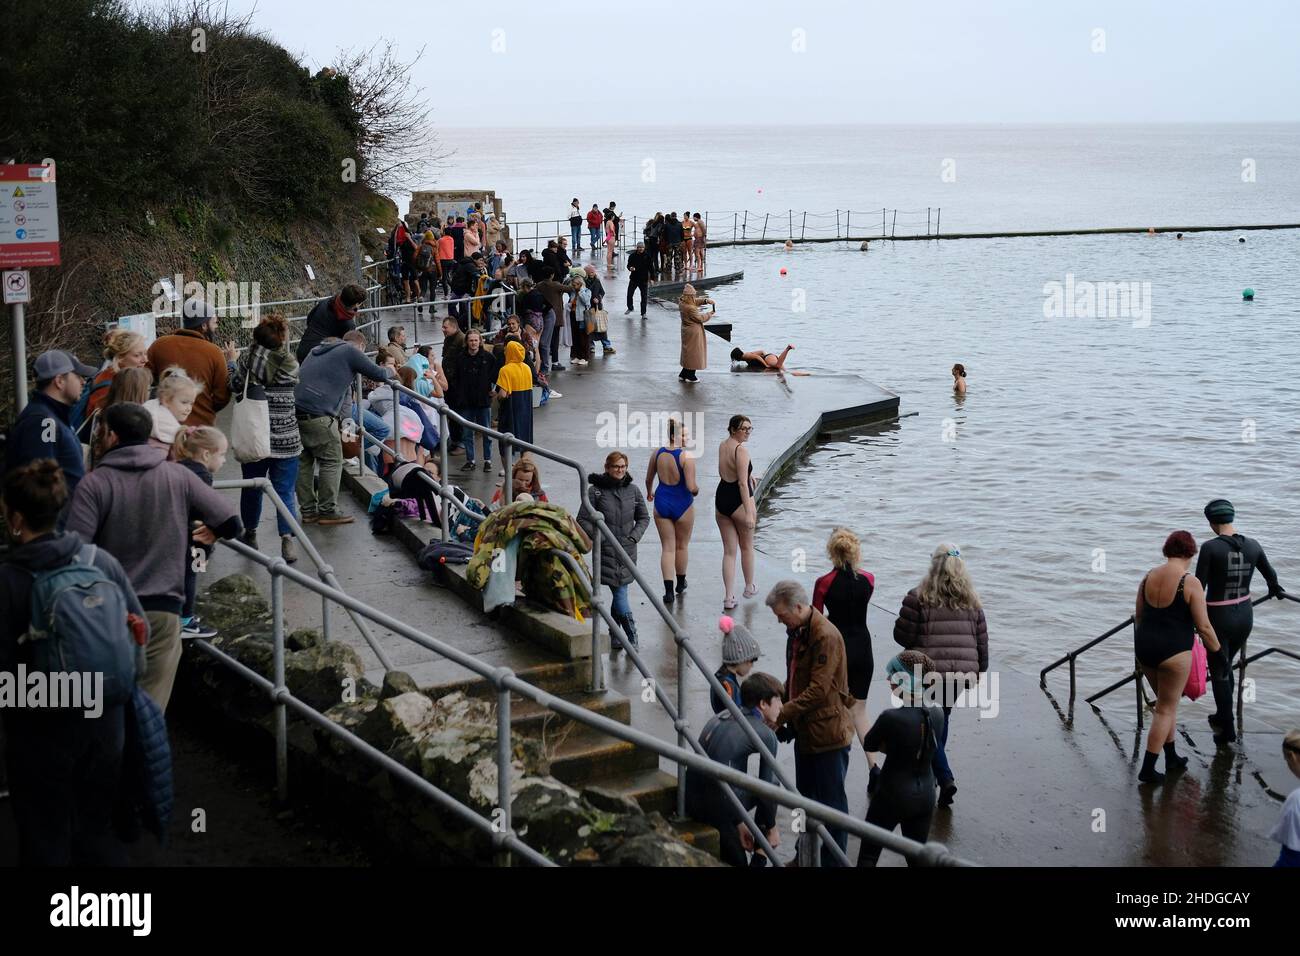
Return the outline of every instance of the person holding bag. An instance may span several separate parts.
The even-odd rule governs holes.
[[[604,355],[616,354],[616,350],[608,337],[608,316],[603,303],[605,291],[596,269],[593,265],[589,264],[584,267],[584,282],[591,296],[591,307],[588,313],[588,331],[593,342],[601,342]]]
[[[275,490],[293,515],[298,516],[296,488],[302,444],[295,409],[294,389],[298,382],[299,362],[288,348],[288,325],[282,313],[274,312],[266,315],[254,330],[252,346],[236,361],[230,376],[232,392],[240,395],[232,428],[232,450],[241,464],[242,477],[246,479],[269,477]],[[240,539],[251,547],[256,547],[256,533],[262,510],[263,496],[259,489],[241,489],[240,510],[245,530]],[[297,560],[296,543],[292,528],[277,511],[282,556],[289,564]]]

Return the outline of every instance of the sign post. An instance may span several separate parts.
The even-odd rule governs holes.
[[[51,160],[44,164],[0,164],[0,267],[12,270],[24,270],[29,267],[58,266],[60,260],[55,171]],[[21,412],[27,401],[25,322],[25,304],[30,302],[30,279],[26,271],[6,271],[3,277],[5,304],[11,305],[14,366],[15,410]]]

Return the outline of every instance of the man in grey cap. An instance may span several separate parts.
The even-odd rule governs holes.
[[[210,304],[200,298],[190,298],[182,305],[183,328],[169,335],[160,336],[148,349],[148,362],[156,382],[167,369],[177,365],[201,387],[190,414],[183,425],[192,426],[215,426],[216,414],[230,402],[229,377],[229,363],[234,361],[239,351],[231,346],[224,351],[213,342],[218,330],[218,319]]]
[[[4,473],[38,459],[51,458],[58,462],[69,490],[69,499],[85,472],[82,448],[69,424],[70,411],[80,397],[86,380],[93,378],[98,370],[80,362],[73,354],[54,349],[38,355],[34,365],[35,388],[26,407],[16,420],[5,448]]]
[[[724,634],[722,645],[722,666],[715,672],[715,676],[730,699],[739,704],[741,699],[741,681],[748,676],[761,653],[758,644],[745,626],[724,615],[719,624]],[[718,713],[726,709],[726,703],[716,691],[710,690],[710,700],[714,712]]]

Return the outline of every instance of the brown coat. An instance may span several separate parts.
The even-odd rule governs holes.
[[[701,312],[697,306],[679,303],[679,310],[681,318],[681,345],[680,364],[683,369],[698,370],[707,368],[707,348],[704,324],[710,316]]]
[[[148,363],[156,382],[166,369],[178,365],[201,387],[191,413],[183,425],[190,426],[211,426],[215,424],[216,414],[229,403],[231,396],[229,388],[227,363],[225,353],[196,330],[185,329],[157,338],[148,350]]]
[[[787,644],[787,669],[786,698],[778,723],[791,723],[796,733],[796,747],[800,752],[816,754],[849,746],[855,736],[850,708],[855,701],[848,689],[845,644],[839,631],[827,618],[812,608],[809,624],[790,634]]]

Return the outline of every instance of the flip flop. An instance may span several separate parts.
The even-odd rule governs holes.
[[[744,598],[752,598],[758,594],[758,589],[756,585],[751,585],[746,587],[742,593]]]

